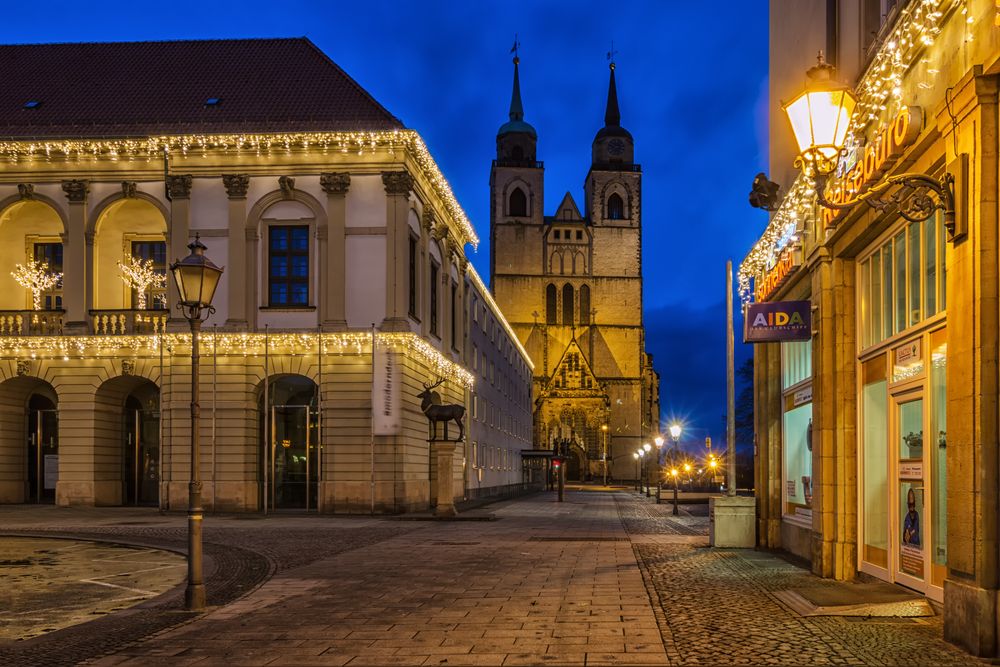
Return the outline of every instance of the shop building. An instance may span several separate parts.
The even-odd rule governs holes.
[[[815,574],[842,580],[871,577],[908,587],[942,604],[946,638],[977,655],[998,655],[998,589],[1000,585],[998,426],[998,261],[998,56],[997,8],[993,2],[772,0],[770,50],[770,178],[782,186],[767,228],[740,267],[740,288],[746,302],[809,301],[812,315],[809,340],[755,344],[756,483],[758,502],[758,544],[783,549],[810,561]],[[783,108],[806,87],[805,72],[820,49],[837,69],[836,78],[852,88],[858,102],[836,170],[824,192],[828,200],[840,204],[876,187],[900,198],[884,207],[859,205],[840,211],[818,205],[812,182],[794,164],[799,149]],[[926,218],[909,205],[941,201],[931,191],[889,187],[889,179],[904,173],[954,177],[955,225],[939,209]],[[914,192],[931,197],[924,202],[904,197]]]
[[[225,273],[202,331],[200,375],[202,477],[207,508],[228,511],[404,512],[432,507],[439,475],[450,475],[456,501],[469,496],[471,440],[505,450],[508,463],[488,481],[492,489],[521,483],[519,449],[530,449],[530,360],[464,254],[478,236],[422,141],[306,39],[0,46],[0,71],[7,82],[0,99],[0,502],[185,507],[190,466],[191,337],[165,269],[197,238]],[[457,445],[450,471],[438,470],[419,393],[434,383],[440,402],[472,406],[471,397],[486,392],[506,425],[496,429],[465,415],[466,441]],[[488,345],[468,342],[486,316],[493,325]],[[488,356],[492,377],[480,376],[472,350]]]

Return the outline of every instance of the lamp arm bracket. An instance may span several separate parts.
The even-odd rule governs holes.
[[[955,215],[954,176],[950,173],[946,173],[939,179],[921,173],[905,173],[889,177],[880,183],[844,202],[837,203],[829,201],[826,197],[825,192],[828,175],[816,174],[816,186],[817,202],[827,209],[844,210],[854,208],[858,203],[863,202],[879,211],[885,211],[895,207],[904,219],[911,222],[923,221],[929,218],[938,210],[944,211],[945,225],[951,232],[954,227]],[[903,186],[891,193],[887,192],[895,186]]]

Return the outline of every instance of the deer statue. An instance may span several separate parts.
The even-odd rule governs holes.
[[[444,423],[445,433],[445,439],[447,439],[447,423],[452,420],[459,426],[459,435],[455,442],[464,440],[464,430],[463,421],[465,410],[465,406],[457,404],[442,404],[440,394],[432,390],[444,382],[443,378],[430,385],[423,384],[424,390],[417,395],[421,400],[421,409],[428,419],[436,437],[436,425],[439,421]]]

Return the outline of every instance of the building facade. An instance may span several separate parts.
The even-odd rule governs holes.
[[[3,261],[0,284],[0,502],[185,507],[190,468],[191,335],[175,307],[178,295],[166,275],[168,261],[186,256],[191,239],[200,239],[213,261],[226,269],[201,337],[201,467],[206,507],[216,510],[307,510],[327,512],[400,512],[426,509],[436,503],[437,478],[448,474],[455,501],[466,498],[470,451],[460,442],[450,470],[439,472],[419,394],[432,385],[439,401],[467,406],[486,382],[474,372],[469,336],[484,302],[495,326],[490,361],[508,384],[490,399],[508,418],[506,431],[475,433],[478,441],[510,450],[526,448],[530,417],[523,399],[530,387],[531,362],[465,256],[465,247],[479,239],[418,134],[406,128],[306,39],[289,39],[143,43],[0,46],[0,70],[11,80],[19,69],[33,74],[0,93],[0,244]],[[522,480],[518,456],[515,463],[490,481],[497,488]],[[191,74],[181,82],[151,87],[149,79],[180,68]],[[113,79],[126,82],[107,94],[95,82]],[[466,416],[466,439],[479,427]]]
[[[782,198],[764,233],[740,267],[740,287],[747,301],[809,300],[812,311],[811,340],[755,346],[755,415],[759,545],[785,549],[811,561],[814,573],[838,579],[875,578],[905,586],[943,604],[945,637],[977,655],[997,656],[1000,549],[997,539],[1000,469],[997,465],[998,401],[998,211],[998,37],[994,2],[850,0],[821,1],[771,0],[770,177],[781,185]],[[820,49],[838,69],[837,78],[852,86],[859,100],[838,169],[825,194],[835,201],[884,183],[888,177],[906,172],[955,177],[956,226],[949,230],[940,210],[923,221],[904,206],[871,207],[861,204],[842,212],[817,205],[811,181],[794,168],[794,136],[780,108],[806,87],[805,71]]]
[[[508,121],[497,134],[497,156],[491,167],[491,283],[496,299],[535,364],[533,383],[534,440],[540,448],[567,447],[567,475],[569,479],[601,478],[605,470],[615,479],[634,478],[633,452],[659,431],[659,381],[645,347],[642,307],[641,224],[641,167],[634,162],[634,138],[621,124],[613,63],[611,70],[604,127],[598,131],[592,146],[592,160],[584,185],[584,206],[582,212],[568,192],[550,217],[544,211],[544,165],[537,157],[537,133],[525,120],[519,85],[518,61],[515,57],[513,91]]]

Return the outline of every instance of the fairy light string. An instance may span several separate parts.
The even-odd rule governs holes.
[[[902,104],[904,78],[928,47],[932,46],[940,33],[945,16],[956,6],[966,9],[965,3],[958,0],[917,0],[904,6],[891,31],[881,44],[855,89],[857,102],[848,133],[847,146],[860,146],[872,126],[898,109]],[[816,208],[816,196],[813,179],[807,173],[801,173],[795,180],[762,234],[740,265],[737,276],[740,297],[744,305],[752,300],[752,280],[766,269],[789,243],[796,242],[802,231],[812,227]],[[972,38],[968,26],[973,21],[966,11],[961,12],[967,41]],[[932,77],[938,71],[928,67],[925,72]]]

